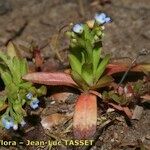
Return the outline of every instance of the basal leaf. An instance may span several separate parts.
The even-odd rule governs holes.
[[[114,80],[111,76],[106,75],[102,77],[101,77],[96,84],[97,85],[95,85],[91,88],[89,89],[96,89],[101,88],[107,86]]]
[[[9,86],[13,81],[12,82],[12,77],[10,73],[8,72],[2,72],[1,75],[1,77],[5,85],[5,86]]]
[[[96,95],[94,95],[90,93],[82,93],[78,98],[76,103],[74,116],[73,121],[73,129],[74,135],[76,139],[88,139],[92,138],[95,132],[96,132],[97,118],[97,100]]]
[[[81,89],[85,90],[89,89],[88,83],[83,79],[85,78],[81,78],[83,77],[75,71],[72,70],[71,73],[73,79]]]
[[[24,82],[18,85],[20,88],[28,89],[27,90],[32,86],[32,83],[28,82]]]
[[[82,66],[85,62],[85,55],[82,51],[81,53],[82,56],[81,61]]]
[[[69,60],[72,70],[74,70],[80,74],[81,74],[81,69],[82,65],[78,58],[75,56],[71,54],[69,54],[68,58],[69,56]]]
[[[94,85],[93,84],[93,67],[91,63],[89,64],[85,63],[82,67],[82,71],[81,72],[82,78],[84,78],[84,79],[88,84],[90,86]]]
[[[94,48],[93,51],[93,72],[94,76],[95,76],[98,65],[100,61],[100,57],[101,51],[103,49],[99,48]]]
[[[113,64],[108,64],[107,68],[106,69],[106,74],[108,75],[112,75],[113,74],[127,71],[129,68],[129,66],[128,65],[119,63],[120,64],[113,63],[115,64],[111,63]],[[150,64],[138,64],[134,66],[128,71],[131,72],[145,72],[143,73],[147,72],[150,72]]]
[[[5,64],[7,65],[10,70],[12,66],[10,59],[6,56],[8,55],[6,55],[2,52],[0,50],[0,58],[4,63]]]
[[[20,71],[21,77],[27,73],[28,71],[28,67],[26,59],[20,59]]]
[[[92,58],[91,60],[92,56],[92,49],[93,49],[92,45],[89,40],[87,40],[85,50],[86,48],[87,55],[86,62],[91,63],[92,63]]]
[[[13,67],[11,72],[12,74],[14,83],[16,83],[16,84],[21,82],[21,74],[20,69],[21,71],[20,67],[21,69],[21,64],[19,59],[15,57],[14,57],[12,61],[13,61]]]
[[[143,72],[147,74],[149,71],[150,73],[150,64],[141,64],[137,65],[131,69],[134,71],[134,70],[137,71],[135,70]]]
[[[10,86],[6,86],[6,89],[5,87],[8,97],[9,98],[11,99],[9,100],[15,101],[13,100],[17,98],[17,95],[19,87],[17,86],[12,82],[12,83],[8,85]]]
[[[3,61],[9,69],[11,74],[13,78],[13,81],[17,83],[19,82],[18,79],[20,75],[18,73],[20,72],[15,71],[18,66],[19,65],[20,66],[19,62],[16,63],[18,64],[16,67],[14,64],[14,58],[12,59],[11,60],[8,56],[7,58],[7,54],[6,56],[3,52],[0,52],[0,59],[4,60]]]
[[[70,75],[62,72],[50,73],[50,72],[48,73],[44,72],[41,72],[37,73],[30,73],[22,77],[24,78],[22,79],[35,83],[49,85],[64,85],[68,86],[77,87],[77,85],[71,77]]]
[[[105,70],[110,58],[110,55],[106,55],[103,59],[98,66],[97,70],[96,71],[95,78],[94,82],[96,83],[101,76]]]
[[[8,105],[4,102],[7,100],[7,96],[5,95],[0,95],[0,111],[6,108],[7,106]]]

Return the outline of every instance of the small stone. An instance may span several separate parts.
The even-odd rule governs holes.
[[[136,105],[136,106],[133,113],[132,119],[139,120],[140,120],[143,110],[143,107]]]
[[[51,105],[55,104],[55,101],[53,101],[50,103]]]
[[[146,135],[145,139],[150,140],[150,135]]]
[[[116,110],[112,108],[108,108],[107,111],[107,113],[110,113],[115,111]]]

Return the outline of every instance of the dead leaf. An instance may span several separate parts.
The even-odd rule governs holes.
[[[42,68],[42,67],[44,60],[41,54],[41,52],[39,48],[38,47],[34,47],[36,48],[33,48],[33,56],[35,60],[35,64],[36,68]]]
[[[7,46],[7,51],[8,57],[9,55],[12,59],[14,56],[17,57],[21,58],[21,56],[20,52],[17,48],[15,44],[11,42],[9,42]]]
[[[63,92],[55,93],[50,96],[51,99],[55,101],[62,102],[64,102],[72,95],[74,94],[70,92],[64,92],[66,91]]]
[[[150,102],[150,95],[148,94],[142,96],[140,98],[144,99],[141,101],[143,102]]]
[[[69,118],[68,116],[62,114],[56,113],[57,114],[52,114],[45,117],[45,116],[42,118],[41,122],[42,126],[46,129],[51,130],[54,126],[59,125],[67,121]]]
[[[122,111],[130,118],[132,118],[132,114],[133,115],[129,108],[127,106],[123,106],[117,105],[113,103],[107,103],[112,106],[116,109],[120,111]]]

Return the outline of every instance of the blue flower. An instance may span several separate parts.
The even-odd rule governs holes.
[[[30,91],[26,96],[27,99],[31,100],[33,96],[33,95]]]
[[[9,116],[5,116],[2,118],[2,122],[3,126],[7,129],[11,129],[9,128],[13,127],[14,123],[12,118]]]
[[[111,22],[111,18],[110,17],[106,17],[108,16],[104,13],[96,13],[94,19],[95,17],[95,19],[98,25],[99,23],[99,25],[102,24],[106,23]]]
[[[77,24],[73,26],[73,31],[76,33],[81,34],[83,31],[83,24]]]
[[[14,130],[17,130],[18,128],[18,124],[14,124],[13,127]]]
[[[39,100],[37,98],[33,98],[33,99],[30,104],[30,107],[34,109],[38,108],[39,107],[38,102],[39,104]]]

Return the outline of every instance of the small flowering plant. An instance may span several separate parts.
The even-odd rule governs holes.
[[[89,23],[79,24],[73,25],[71,31],[66,32],[70,38],[70,48],[69,61],[71,68],[71,75],[64,73],[60,72],[54,73],[43,73],[45,72],[28,74],[22,78],[35,83],[50,85],[63,85],[76,87],[82,91],[81,95],[78,98],[75,107],[75,111],[73,119],[73,130],[75,138],[82,139],[87,139],[93,136],[96,130],[97,120],[97,97],[94,90],[99,89],[97,88],[103,87],[109,84],[113,81],[112,77],[104,73],[107,65],[109,61],[110,56],[108,54],[104,57],[101,56],[102,46],[102,40],[104,28],[104,23],[110,22],[110,18],[105,15],[100,13],[95,15],[95,19]]]
[[[46,90],[44,86],[38,89],[33,86],[32,83],[22,80],[22,76],[26,74],[27,74],[28,70],[27,62],[24,58],[19,58],[16,52],[17,52],[13,44],[9,42],[7,49],[7,53],[4,53],[0,51],[0,74],[5,86],[5,90],[1,92],[0,99],[0,105],[1,117],[0,115],[1,120],[0,125],[6,128],[6,129],[10,129],[11,127],[15,130],[19,129],[18,128],[18,125],[24,126],[25,124],[24,117],[27,115],[25,109],[24,110],[25,105],[30,105],[31,108],[34,109],[38,108],[39,102],[40,101],[36,98],[46,93]]]
[[[67,32],[71,39],[70,45],[70,49],[69,60],[71,67],[71,73],[73,78],[80,87],[84,90],[86,90],[98,88],[102,86],[101,84],[102,80],[106,82],[108,82],[112,80],[113,79],[109,76],[103,76],[103,74],[107,65],[109,61],[110,55],[106,55],[103,59],[101,56],[102,46],[102,38],[104,34],[103,32],[104,28],[104,24],[111,21],[110,17],[106,17],[106,14],[102,13],[95,15],[95,20],[90,23],[94,24],[90,27],[88,23],[82,24],[78,24],[74,25],[71,32]]]

